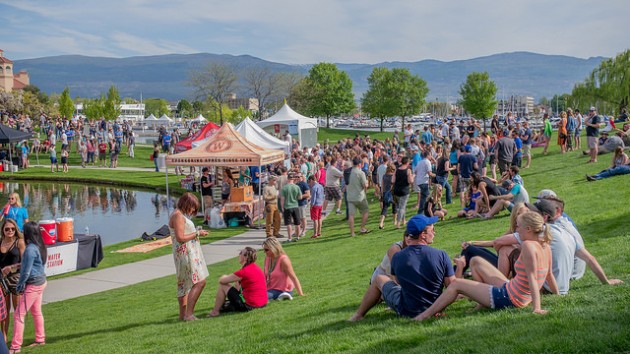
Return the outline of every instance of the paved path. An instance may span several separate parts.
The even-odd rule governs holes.
[[[127,286],[175,274],[174,263],[172,253],[164,256],[90,272],[74,276],[49,281],[43,296],[43,303],[56,302]],[[265,238],[265,230],[252,229],[242,234],[201,246],[207,265],[213,264],[236,257],[241,249],[248,246],[259,250]],[[307,216],[307,230],[312,230],[312,223]],[[333,203],[331,203],[328,210],[332,210]],[[286,235],[284,226],[281,231]]]

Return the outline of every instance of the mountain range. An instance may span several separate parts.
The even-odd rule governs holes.
[[[106,92],[111,85],[116,85],[122,97],[143,98],[164,98],[173,102],[183,98],[192,99],[192,88],[187,85],[192,71],[202,68],[212,62],[233,66],[237,70],[253,66],[264,66],[275,72],[296,72],[306,76],[312,65],[294,65],[272,62],[248,55],[224,55],[200,53],[196,54],[177,54],[120,58],[91,57],[76,55],[55,56],[13,61],[15,70],[25,70],[29,72],[31,83],[47,93],[60,93],[67,85],[73,97],[97,97]],[[423,78],[427,83],[430,91],[426,100],[434,100],[455,102],[460,86],[471,72],[487,71],[499,89],[498,96],[523,95],[532,96],[537,100],[544,96],[550,98],[555,94],[570,93],[575,83],[583,81],[606,57],[593,57],[586,59],[557,55],[546,55],[528,52],[514,52],[491,55],[472,59],[452,61],[425,60],[414,62],[386,62],[375,64],[358,64],[336,63],[339,69],[347,72],[353,82],[353,90],[357,101],[368,88],[367,78],[374,67],[402,67]],[[236,93],[242,97],[247,93],[242,86]]]

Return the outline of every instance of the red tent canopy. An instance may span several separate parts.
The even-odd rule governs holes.
[[[176,154],[177,153],[189,150],[192,148],[192,142],[203,140],[211,136],[218,131],[220,127],[213,122],[209,122],[200,130],[192,136],[181,141],[175,144],[174,149]]]

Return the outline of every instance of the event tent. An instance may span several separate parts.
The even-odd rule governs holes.
[[[160,123],[161,124],[169,125],[172,121],[171,117],[170,119],[166,114],[164,114],[156,121]]]
[[[199,142],[205,140],[211,136],[217,131],[221,128],[212,122],[209,122],[192,136],[182,140],[175,144],[174,148],[176,153],[177,153],[189,150],[193,147],[193,142]]]
[[[238,133],[230,123],[225,123],[216,133],[197,147],[180,153],[166,156],[166,166],[219,166],[224,167],[247,166],[261,166],[284,160],[284,152],[280,150],[265,149],[255,144],[250,142]]]
[[[247,116],[235,129],[245,138],[249,141],[264,148],[271,149],[278,149],[284,151],[288,155],[290,155],[290,144],[286,141],[281,140],[268,133],[258,126]]]
[[[32,133],[29,133],[14,129],[7,126],[3,124],[0,124],[0,143],[4,144],[13,142],[17,142],[32,138]]]
[[[158,120],[152,113],[150,116],[144,119],[144,123],[148,126],[155,126],[159,124]]]
[[[208,122],[207,121],[207,119],[201,114],[199,114],[196,118],[192,119],[191,122],[198,123]]]
[[[306,117],[294,111],[285,103],[279,111],[271,117],[262,121],[257,122],[257,125],[262,128],[270,134],[283,135],[287,130],[295,139],[296,137],[301,147],[313,147],[317,142],[318,121],[314,118]]]

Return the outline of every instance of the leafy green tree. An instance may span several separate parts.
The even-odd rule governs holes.
[[[242,122],[245,118],[249,116],[251,119],[252,112],[248,110],[241,106],[240,105],[237,109],[233,110],[231,110],[231,113],[228,119],[228,121],[234,125],[236,125]]]
[[[178,112],[180,117],[189,117],[192,112],[193,114],[193,107],[191,103],[185,99],[183,99],[178,102],[177,107]]]
[[[73,101],[70,96],[70,89],[66,86],[61,94],[59,98],[58,107],[59,105],[59,111],[62,116],[68,118],[72,118],[74,113],[75,109]]]
[[[36,97],[39,102],[43,106],[47,105],[49,102],[49,98],[47,94],[39,89],[40,88],[34,85],[28,85],[23,88],[23,92],[29,92],[36,96]]]
[[[116,120],[120,115],[120,105],[121,101],[119,93],[116,87],[113,84],[109,89],[106,98],[104,102],[102,115],[108,120]]]
[[[196,116],[199,114],[203,114],[206,110],[204,106],[204,102],[198,100],[194,100],[192,104],[192,111],[195,113],[192,115]]]
[[[196,99],[202,99],[206,100],[212,104],[214,110],[218,112],[220,124],[223,125],[225,101],[227,103],[228,95],[233,92],[236,86],[237,75],[234,68],[228,66],[215,63],[211,63],[205,68],[201,70],[192,72],[188,84],[194,88]]]
[[[22,105],[22,111],[27,114],[31,117],[38,117],[43,111],[43,104],[39,100],[37,96],[31,92],[27,91],[23,91],[21,95]],[[35,118],[34,122],[39,122],[39,120]]]
[[[158,118],[164,114],[169,114],[168,102],[164,99],[154,98],[149,98],[144,101],[145,105],[145,114],[152,114]]]
[[[624,108],[627,108],[630,102],[630,48],[614,57],[603,61],[600,66],[593,70],[584,82],[575,85],[571,95],[576,105],[585,110],[589,105],[600,104],[610,104],[620,111]]]
[[[306,80],[307,94],[311,97],[308,101],[309,106],[307,112],[308,114],[318,116],[326,116],[326,126],[329,127],[329,120],[331,116],[350,113],[356,107],[352,90],[352,82],[347,73],[339,70],[335,64],[322,62],[315,65],[309,70],[309,74]]]
[[[395,110],[396,115],[401,117],[403,127],[405,123],[405,118],[414,114],[418,114],[425,103],[425,98],[429,91],[426,83],[423,79],[416,75],[411,75],[408,69],[402,68],[394,68],[391,72],[391,88],[396,99]]]
[[[94,99],[86,99],[83,103],[83,114],[90,119],[99,119],[104,116],[104,108],[106,99],[104,95],[102,95],[98,98]]]
[[[487,120],[490,118],[495,111],[498,103],[496,97],[497,88],[494,82],[490,80],[488,72],[473,72],[468,75],[466,80],[460,87],[459,93],[462,97],[462,105],[465,110],[474,117],[484,121],[484,131],[485,129]]]
[[[310,114],[310,111],[309,111],[314,104],[314,98],[310,90],[309,84],[307,78],[301,78],[291,89],[291,91],[286,101],[294,110],[298,112],[302,112],[305,114]],[[278,101],[277,108],[278,109],[281,107],[283,103]]]
[[[379,67],[375,67],[367,80],[369,87],[367,91],[363,95],[361,101],[361,107],[363,112],[368,113],[371,117],[380,119],[380,131],[383,131],[383,125],[385,118],[394,116],[396,111],[396,100],[392,88],[392,82],[391,78],[392,74],[387,68]]]

